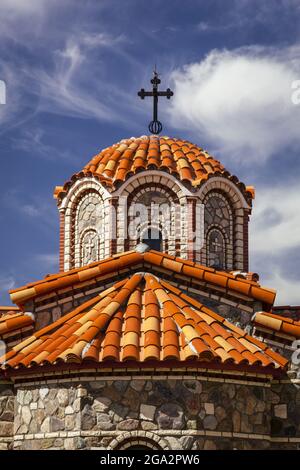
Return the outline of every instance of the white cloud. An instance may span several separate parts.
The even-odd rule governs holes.
[[[1,12],[10,12],[16,14],[30,14],[38,12],[42,7],[45,2],[44,0],[1,0],[0,9]]]
[[[173,125],[179,127],[184,126],[195,133],[203,135],[208,145],[214,148],[222,149],[222,155],[246,161],[250,163],[264,161],[274,153],[286,146],[300,144],[299,122],[300,118],[300,107],[292,104],[291,97],[291,86],[293,81],[300,77],[300,48],[295,47],[282,50],[252,46],[231,51],[225,50],[214,50],[201,62],[188,65],[172,73],[175,94],[170,108],[170,114]]]
[[[276,289],[277,293],[276,292],[275,306],[293,305],[300,306],[300,295],[299,290],[300,280],[293,280],[284,278],[278,268],[274,267],[270,273],[270,274],[263,277],[263,285]]]
[[[299,214],[300,200],[300,193],[299,186],[284,185],[270,188],[263,188],[256,192],[256,199],[254,202],[253,214],[251,218],[251,251],[262,251],[266,253],[277,253],[281,250],[299,246],[300,242],[300,218]]]
[[[264,188],[257,191],[252,215],[250,221],[249,247],[250,253],[250,269],[259,272],[262,284],[277,290],[276,305],[300,305],[300,269],[298,261],[298,257],[300,242],[300,219],[299,215],[300,199],[299,185],[283,185],[278,187]]]

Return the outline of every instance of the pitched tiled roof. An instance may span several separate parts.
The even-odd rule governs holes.
[[[159,361],[163,363],[170,360],[181,363],[205,363],[209,369],[209,364],[218,364],[221,370],[227,363],[238,368],[284,369],[288,361],[265,345],[208,308],[165,281],[150,274],[140,272],[118,282],[59,319],[52,324],[36,332],[30,337],[10,350],[5,357],[0,358],[0,362],[6,361],[3,368],[9,369],[48,366],[64,363],[89,364],[125,363],[131,361],[147,366],[147,361]]]
[[[300,338],[300,322],[286,317],[271,313],[265,312],[256,312],[253,317],[252,320],[257,327],[262,327],[274,333],[274,334],[278,333],[282,333],[290,336],[294,338]]]
[[[80,177],[94,175],[105,185],[113,188],[118,186],[135,173],[143,170],[154,169],[165,171],[173,175],[183,182],[197,187],[212,176],[221,175],[228,177],[237,185],[248,200],[254,199],[254,188],[244,186],[237,177],[230,174],[219,161],[215,159],[201,148],[185,140],[151,135],[142,137],[125,139],[103,150],[93,158],[83,169],[80,173],[73,175],[72,179],[63,186],[56,186],[54,193],[54,197],[59,199],[63,197],[74,180]]]
[[[33,316],[27,313],[21,312],[18,308],[12,307],[0,307],[0,338],[4,338],[6,334],[16,332],[20,330],[33,324],[34,322]]]
[[[21,306],[30,299],[73,286],[80,286],[85,284],[89,281],[99,281],[109,276],[121,274],[126,269],[134,272],[138,269],[149,268],[153,271],[160,273],[165,272],[176,281],[180,281],[185,278],[188,283],[192,281],[208,289],[213,289],[230,294],[237,295],[260,301],[267,307],[272,306],[276,295],[274,290],[260,286],[257,282],[244,279],[224,271],[221,271],[198,264],[194,262],[171,256],[164,253],[152,250],[144,253],[133,251],[122,253],[101,261],[93,263],[84,267],[73,269],[69,271],[49,276],[40,281],[28,284],[20,288],[10,291],[12,301],[18,305]]]

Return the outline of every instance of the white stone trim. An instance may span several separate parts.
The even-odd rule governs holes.
[[[172,436],[176,437],[189,436],[199,436],[227,438],[240,438],[246,440],[252,439],[259,440],[266,440],[272,442],[285,443],[300,443],[300,437],[273,437],[267,434],[252,433],[223,431],[197,430],[187,430],[189,429],[178,430],[166,429],[168,430],[156,429],[150,432],[141,430],[131,431],[112,430],[114,431],[94,431],[90,430],[86,431],[62,431],[45,433],[25,434],[17,434],[9,438],[0,438],[0,442],[7,442],[29,440],[35,440],[51,438],[96,437],[116,437],[107,447],[108,450],[111,450],[119,445],[123,440],[132,439],[131,445],[136,440],[145,438],[154,441],[161,446],[164,445],[166,450],[170,447],[166,443],[164,437]],[[144,442],[146,445],[146,440]]]
[[[190,191],[174,176],[164,171],[152,170],[145,170],[140,172],[139,172],[132,176],[127,180],[115,191],[111,193],[111,196],[120,197],[118,196],[124,195],[125,192],[128,192],[128,188],[132,185],[135,189],[141,184],[151,183],[149,184],[162,183],[162,179],[168,180],[167,187],[177,194],[178,197],[185,196],[194,196],[195,194]],[[145,181],[141,181],[142,178]],[[137,185],[137,180],[139,181]]]
[[[87,189],[94,189],[98,191],[101,196],[103,200],[108,199],[112,196],[110,193],[99,181],[96,177],[82,177],[74,182],[68,191],[66,195],[59,206],[59,210],[67,209],[71,200],[74,201],[75,198],[77,198],[78,194]]]
[[[166,441],[160,437],[160,433],[138,430],[136,431],[123,432],[118,431],[116,432],[117,436],[107,447],[108,450],[113,450],[117,448],[120,450],[124,450],[129,447],[133,445],[137,444],[149,446],[149,441],[153,441],[152,449],[158,450],[162,449],[169,450],[170,448]],[[122,442],[125,444],[122,447]]]
[[[233,205],[237,209],[241,208],[250,210],[251,208],[245,199],[243,195],[237,186],[233,182],[226,178],[218,176],[215,176],[208,179],[200,188],[195,194],[197,196],[203,201],[207,193],[213,190],[223,190],[227,194]]]

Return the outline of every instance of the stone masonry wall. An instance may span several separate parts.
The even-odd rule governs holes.
[[[296,448],[300,441],[299,407],[300,391],[289,384],[275,386],[274,391],[264,385],[250,385],[239,383],[173,379],[160,380],[94,380],[89,382],[49,383],[38,388],[34,386],[19,386],[16,395],[16,411],[14,427],[14,449],[63,449],[118,448],[125,439],[133,440],[146,439],[165,449],[265,449],[283,445],[289,448]],[[270,441],[270,432],[280,440]]]
[[[11,448],[13,438],[14,408],[14,393],[11,385],[7,383],[0,383],[0,450],[6,450]]]

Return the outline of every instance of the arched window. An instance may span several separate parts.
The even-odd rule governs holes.
[[[233,215],[232,208],[226,197],[221,192],[213,191],[208,194],[204,201],[205,206],[204,213],[205,247],[204,251],[206,255],[204,261],[207,265],[219,269],[232,269],[233,263]]]
[[[161,231],[154,227],[148,227],[143,233],[141,238],[141,242],[147,244],[150,248],[150,249],[158,251],[163,251],[163,242],[162,235]]]
[[[207,245],[207,254],[208,266],[212,267],[216,269],[226,269],[226,258],[225,260],[226,255],[225,242],[224,237],[220,230],[216,229],[212,229],[208,234]]]

